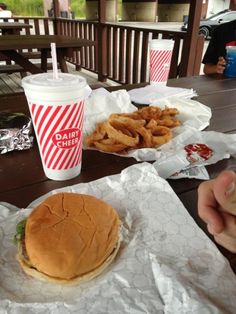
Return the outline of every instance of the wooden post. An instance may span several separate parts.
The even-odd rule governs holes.
[[[54,15],[55,19],[56,18],[60,16],[60,11],[59,0],[53,0]]]
[[[201,67],[202,59],[202,54],[204,46],[205,39],[203,35],[201,33],[199,36],[198,34],[198,38],[197,42],[195,58],[194,63],[193,71],[192,75],[199,75]]]
[[[184,39],[183,47],[182,60],[184,60],[183,64],[181,65],[180,70],[179,76],[181,77],[186,76],[190,76],[194,75],[194,69],[196,50],[198,42],[198,35],[201,15],[202,7],[202,0],[191,0],[190,4],[189,13],[188,23],[188,27],[185,40]]]
[[[57,19],[60,15],[60,13],[59,0],[53,0],[53,10],[54,14],[53,21],[54,33],[55,35],[59,34],[58,23],[57,24]]]
[[[229,8],[232,10],[236,10],[236,0],[230,0],[230,4]]]
[[[98,15],[98,29],[97,46],[97,50],[98,56],[97,55],[98,72],[98,81],[102,81],[102,82],[106,81],[107,73],[107,30],[105,25],[104,24],[106,20],[106,0],[100,0],[99,2]]]

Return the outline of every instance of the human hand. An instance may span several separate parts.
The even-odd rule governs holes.
[[[198,211],[199,215],[207,224],[208,231],[213,235],[216,242],[226,248],[230,251],[236,253],[236,174],[232,171],[223,171],[218,177],[212,180],[201,183],[198,190]]]
[[[218,60],[217,64],[207,63],[204,66],[203,71],[206,75],[215,74],[223,74],[225,69],[226,63],[226,61],[222,56],[218,58]]]
[[[218,58],[218,62],[216,66],[216,73],[220,74],[224,74],[223,73],[225,69],[226,63],[226,61],[222,56]]]

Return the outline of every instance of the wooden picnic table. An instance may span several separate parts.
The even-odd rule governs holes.
[[[58,63],[59,63],[62,72],[69,72],[64,57],[71,55],[73,51],[79,50],[83,47],[89,46],[93,46],[94,42],[89,40],[66,36],[60,35],[11,35],[7,36],[2,36],[0,42],[0,53],[20,66],[26,71],[24,72],[29,72],[33,74],[38,73],[47,72],[47,63],[48,53],[51,49],[50,44],[55,42],[56,46]],[[40,68],[30,61],[28,56],[25,56],[22,52],[23,49],[39,49],[41,52],[41,66]]]
[[[26,23],[18,22],[0,22],[0,30],[2,31],[2,35],[19,35],[21,30],[25,29],[29,29],[32,28],[32,25]]]
[[[15,151],[0,156],[0,201],[5,201],[20,207],[25,207],[36,198],[54,189],[75,184],[82,182],[88,182],[106,176],[118,173],[130,165],[138,162],[132,158],[126,158],[100,152],[88,150],[83,151],[82,173],[76,178],[66,181],[53,181],[46,178],[43,171],[36,142],[32,149],[24,151]],[[236,79],[228,79],[216,76],[208,77],[204,76],[168,80],[168,86],[174,86],[192,88],[199,94],[195,99],[208,106],[212,109],[212,116],[209,127],[205,130],[212,130],[227,133],[236,133]],[[197,223],[213,241],[211,236],[208,232],[205,224],[199,218],[197,212],[197,188],[201,181],[196,179],[180,179],[178,180],[168,180],[170,185],[183,203],[187,210]],[[236,170],[236,158],[225,159],[207,167],[210,177],[213,178],[224,169],[228,168]],[[236,255],[217,245],[220,251],[227,257],[231,264],[233,270],[236,272]],[[27,106],[25,97],[20,97],[18,104],[18,110],[26,111]],[[131,86],[111,87],[107,90],[114,90],[118,88],[123,88],[130,89],[139,85],[133,85]]]

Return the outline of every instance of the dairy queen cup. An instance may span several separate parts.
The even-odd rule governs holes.
[[[58,79],[53,78],[53,73],[43,73],[28,76],[22,79],[22,84],[28,103],[38,144],[45,175],[50,179],[59,181],[73,178],[79,175],[81,171],[82,151],[82,139],[84,115],[84,100],[89,89],[85,79],[79,76],[65,73],[59,73]]]
[[[166,84],[169,74],[171,61],[173,50],[174,42],[173,40],[163,39],[154,39],[150,41],[150,84]]]

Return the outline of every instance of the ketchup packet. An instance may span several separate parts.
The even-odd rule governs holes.
[[[31,136],[32,130],[32,123],[30,118],[24,114],[20,113],[0,112],[0,155],[14,150],[23,150],[28,149],[32,147],[33,139],[32,134]]]
[[[154,162],[154,165],[157,170],[159,175],[164,178],[176,179],[181,178],[195,178],[203,180],[209,179],[209,176],[205,166],[212,164],[236,154],[236,134],[226,134],[218,132],[210,131],[201,132],[194,129],[189,129],[187,134],[183,137],[179,136],[174,139],[169,143],[163,146],[160,158]]]

